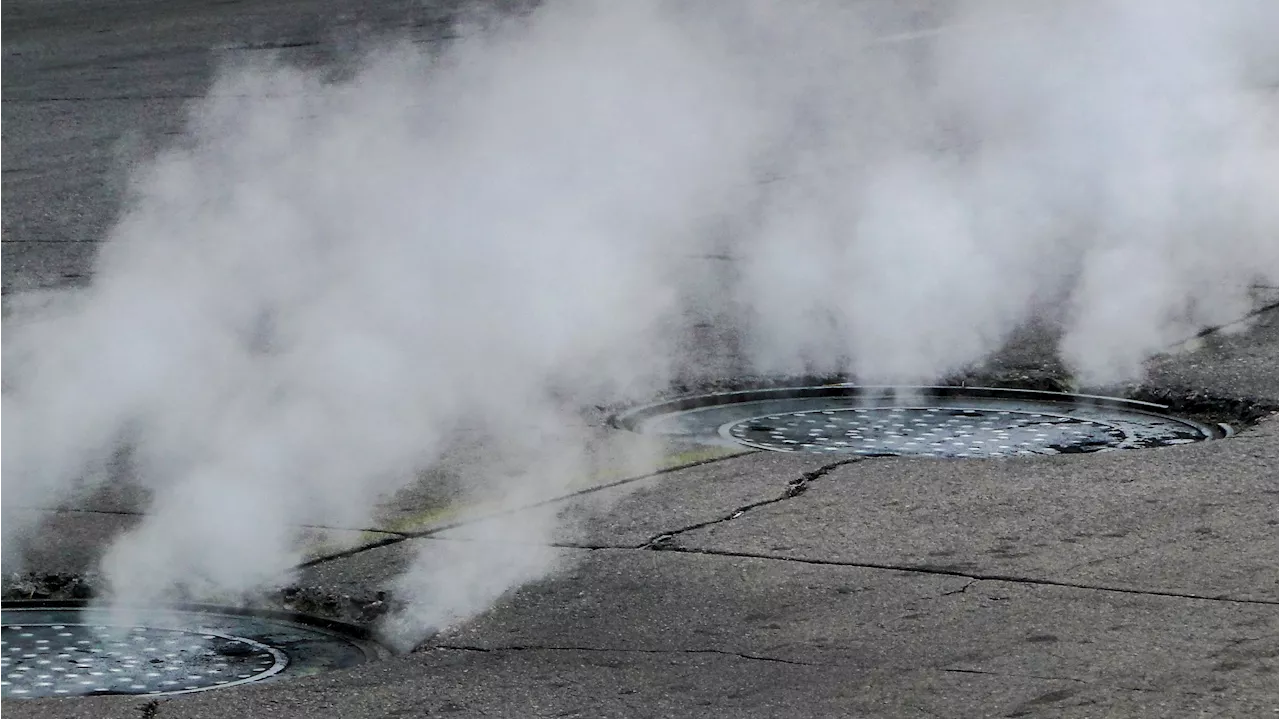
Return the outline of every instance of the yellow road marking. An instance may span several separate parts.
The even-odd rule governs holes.
[[[330,538],[309,544],[304,553],[306,562],[337,552],[347,552],[386,540],[389,535],[419,533],[431,530],[468,515],[478,519],[488,514],[504,511],[517,511],[521,507],[504,507],[498,504],[479,502],[434,507],[378,525],[373,530],[342,530],[335,527],[334,531],[360,532],[359,538],[351,543],[335,542]],[[712,460],[751,453],[751,449],[724,447],[702,447],[666,455],[651,472],[633,477],[638,480]],[[570,484],[573,492],[623,481],[630,477],[617,469],[608,469]],[[554,502],[558,497],[547,499]]]

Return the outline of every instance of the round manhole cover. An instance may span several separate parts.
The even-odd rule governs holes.
[[[233,686],[275,677],[300,676],[361,663],[380,655],[377,647],[332,623],[305,623],[302,618],[201,610],[161,610],[139,614],[143,621],[125,626],[113,623],[112,616],[100,610],[66,606],[4,606],[0,643],[0,697],[13,698],[107,694],[177,694]]]
[[[1114,398],[1031,391],[947,387],[873,388],[844,385],[836,386],[767,389],[689,397],[634,409],[617,417],[616,423],[631,430],[718,444],[736,444],[765,450],[794,452],[847,453],[868,456],[922,456],[960,458],[980,458],[1087,452],[1183,444],[1225,436],[1227,429],[1166,415],[1163,406]]]

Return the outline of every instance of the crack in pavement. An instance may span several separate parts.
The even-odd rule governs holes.
[[[964,593],[971,587],[980,582],[980,580],[976,579],[972,579],[958,589],[942,593],[940,596],[950,596]]]
[[[1068,681],[1086,684],[1093,684],[1093,682],[1072,677],[1066,677],[998,672],[982,670],[953,668],[941,668],[940,671],[947,673],[953,673],[972,674],[1014,678],[1025,678],[1050,681]]]
[[[512,645],[497,647],[482,647],[465,645],[435,644],[427,649],[437,649],[486,653],[497,652],[552,651],[608,653],[673,654],[712,654],[765,662],[804,666],[827,666],[822,664],[710,648],[702,649],[654,649],[632,648],[609,648],[574,646]]]
[[[862,461],[862,456],[843,459],[824,465],[789,481],[781,496],[749,503],[738,507],[722,517],[692,524],[678,529],[654,535],[640,545],[631,548],[638,549],[660,550],[666,549],[674,538],[685,533],[736,519],[753,510],[766,506],[786,501],[804,493],[810,483],[826,475],[840,467]]]
[[[1026,674],[971,669],[951,668],[942,668],[938,670],[947,673],[973,674],[1000,677],[1033,679],[1047,681],[1067,681],[1105,688],[1136,692],[1164,694],[1175,694],[1200,697],[1205,695],[1201,693],[1177,689],[1161,689],[1114,684],[1103,681],[1079,679],[1075,677]]]

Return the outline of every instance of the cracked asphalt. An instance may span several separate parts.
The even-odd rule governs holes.
[[[423,542],[486,542],[485,526],[519,511],[571,517],[552,549],[562,561],[554,575],[516,590],[477,619],[433,637],[411,654],[319,676],[160,699],[117,697],[3,702],[7,716],[154,719],[242,717],[1000,717],[1271,717],[1277,708],[1277,329],[1275,288],[1260,288],[1256,313],[1246,324],[1206,334],[1195,349],[1152,360],[1145,391],[1248,401],[1262,418],[1231,439],[1155,450],[999,460],[849,459],[762,452],[721,453],[671,446],[661,472],[634,476],[603,471],[581,488],[520,506],[439,512],[434,498],[408,492],[390,504],[376,526],[323,528],[296,581],[299,596],[346,597],[353,606],[370,606]],[[3,260],[5,294],[86,281],[95,246],[120,206],[122,157],[181,131],[185,100],[201,95],[219,56],[275,48],[312,62],[333,52],[331,26],[349,21],[431,37],[452,10],[443,3],[270,0],[236,3],[15,0],[3,5]],[[41,535],[21,549],[27,565],[49,572],[87,573],[105,542],[137,519],[146,499],[114,487],[70,506],[29,508],[45,521]],[[994,361],[1000,377],[1038,376],[1054,365],[1042,341],[1032,336]],[[601,446],[639,440],[601,429]],[[704,367],[733,366],[709,346]],[[363,617],[317,601],[316,609],[359,620]]]

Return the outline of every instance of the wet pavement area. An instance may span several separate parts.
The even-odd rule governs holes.
[[[459,505],[433,492],[431,480],[388,501],[372,526],[298,528],[310,549],[294,585],[263,605],[368,625],[392,603],[392,581],[421,543],[494,543],[486,527],[516,513],[573,518],[547,550],[560,559],[556,573],[515,590],[476,619],[434,636],[410,653],[295,679],[165,697],[114,696],[3,701],[6,716],[159,719],[238,717],[934,717],[1270,717],[1277,707],[1277,321],[1275,288],[1259,288],[1254,316],[1151,360],[1143,384],[1098,392],[1164,402],[1178,410],[1237,420],[1233,438],[1149,449],[981,460],[788,453],[675,441],[664,446],[659,471],[631,472],[625,459],[653,440],[597,423],[597,459],[590,475],[559,492],[509,505]],[[115,152],[133,135],[154,138],[179,131],[184,104],[206,88],[212,47],[254,49],[268,38],[297,52],[321,52],[324,21],[358,12],[360,3],[267,2],[241,7],[168,2],[172,23],[144,23],[141,7],[26,1],[4,6],[4,284],[6,294],[85,281],[95,246],[120,202]],[[16,552],[30,574],[16,580],[6,569],[5,598],[83,598],[92,587],[94,562],[109,539],[135,523],[147,498],[126,482],[63,506],[27,508],[43,529]],[[1058,378],[1047,340],[1022,337],[983,371],[992,382],[1044,389]],[[379,12],[431,33],[448,9],[387,5]],[[717,375],[690,379],[690,386],[719,390]],[[474,461],[461,449],[435,471]],[[726,367],[733,362],[709,355],[702,367]]]

